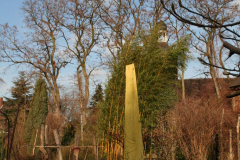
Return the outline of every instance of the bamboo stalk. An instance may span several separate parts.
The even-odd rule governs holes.
[[[87,148],[84,160],[86,160],[88,151],[88,148]]]
[[[94,133],[93,136],[93,149],[95,160],[98,160],[97,155],[97,151],[96,138],[96,133]]]
[[[103,132],[103,140],[102,140],[102,147],[104,145],[105,137]],[[101,150],[101,157],[103,157],[103,153],[104,153],[104,148],[102,148],[102,150]],[[105,148],[106,148],[106,147]]]

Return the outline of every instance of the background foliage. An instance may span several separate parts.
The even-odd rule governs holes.
[[[181,61],[178,61],[181,56],[188,51],[187,37],[178,43],[172,45],[166,48],[160,46],[158,40],[158,27],[157,27],[150,31],[150,36],[146,37],[136,36],[133,42],[126,42],[117,61],[111,61],[111,74],[107,83],[105,93],[105,100],[101,105],[100,125],[102,130],[104,133],[107,143],[117,143],[123,146],[123,133],[125,97],[125,66],[134,62],[136,71],[138,92],[140,113],[141,115],[142,128],[144,143],[147,143],[147,147],[148,149],[151,141],[149,141],[151,132],[155,127],[157,122],[157,116],[159,112],[166,113],[168,109],[173,106],[177,99],[175,88],[177,84],[177,68],[181,65]]]

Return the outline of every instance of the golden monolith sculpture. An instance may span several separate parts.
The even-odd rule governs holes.
[[[138,98],[137,87],[135,69],[134,64],[131,64],[126,66],[126,84],[125,105],[125,116],[124,137],[124,160],[142,160],[144,159],[143,152],[143,145],[141,129],[140,115],[139,113]]]

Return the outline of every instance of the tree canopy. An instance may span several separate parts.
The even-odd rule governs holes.
[[[31,89],[32,87],[27,76],[26,76],[25,72],[21,71],[20,73],[19,71],[19,77],[15,80],[13,81],[14,87],[12,87],[11,92],[11,98],[5,97],[4,98],[6,99],[5,106],[14,106],[18,104],[19,106],[26,105],[26,107],[29,106],[32,95],[31,94]]]

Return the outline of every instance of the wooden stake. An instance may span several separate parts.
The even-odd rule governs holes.
[[[125,104],[125,116],[124,137],[124,159],[133,160],[142,160],[144,159],[143,152],[143,143],[141,129],[141,124],[139,111],[137,87],[135,69],[134,64],[131,64],[126,66],[126,83]]]
[[[34,155],[36,142],[37,138],[38,130],[36,132],[35,140],[34,141],[34,145],[32,153],[32,155]]]
[[[43,146],[44,146],[44,126],[42,123],[40,131],[40,145]],[[48,155],[46,149],[45,151],[44,147],[40,147],[39,149],[43,154],[44,159],[47,160],[48,159]]]
[[[45,145],[49,145],[49,129],[48,125],[45,125]],[[52,160],[52,152],[50,148],[46,148],[48,155],[49,160]]]

